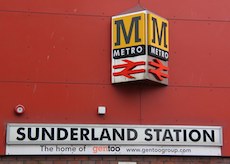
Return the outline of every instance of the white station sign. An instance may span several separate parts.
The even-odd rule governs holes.
[[[45,154],[88,154],[107,155],[117,154],[149,155],[207,155],[220,156],[221,154],[222,138],[222,128],[218,126],[165,126],[143,125],[96,125],[66,124],[8,124],[7,127],[6,155]]]

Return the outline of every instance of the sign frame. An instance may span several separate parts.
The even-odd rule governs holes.
[[[122,14],[112,17],[112,34],[111,55],[112,59],[111,76],[111,81],[113,84],[120,83],[135,81],[150,81],[164,85],[168,85],[168,74],[169,66],[168,68],[169,48],[169,25],[168,20],[154,13],[147,10],[140,11],[135,12]],[[157,46],[161,46],[163,39],[164,45],[167,43],[167,50],[163,50]],[[133,19],[138,17],[138,13],[140,18],[140,23],[136,23],[135,29],[134,26],[135,22]],[[155,43],[151,43],[150,41],[152,37],[149,36],[150,32],[154,37]],[[140,39],[140,43],[133,42],[134,38],[136,39]],[[119,43],[118,48],[114,48],[119,39]],[[131,48],[136,51],[134,55],[132,55]],[[144,43],[144,54],[141,47]],[[156,21],[149,21],[152,17]],[[118,26],[119,21],[123,21]],[[148,28],[152,24],[152,29]],[[138,47],[140,47],[140,51],[138,53]],[[135,30],[135,35],[133,34],[133,30]],[[126,52],[127,53],[131,53],[130,57]],[[144,24],[144,28],[142,28],[142,24]],[[123,33],[123,41],[121,36]],[[167,54],[167,58],[163,55]],[[142,13],[145,16],[141,16]],[[129,35],[127,35],[127,30],[128,32]],[[160,24],[158,26],[157,22]],[[128,40],[130,42],[125,42]],[[121,18],[120,20],[117,18]],[[139,29],[145,30],[143,31]]]
[[[6,145],[6,155],[181,155],[192,156],[196,155],[201,156],[221,156],[221,148],[223,144],[222,127],[220,126],[201,126],[159,125],[132,125],[110,124],[43,124],[9,123],[7,124]],[[141,134],[140,138],[143,138],[144,133],[151,129],[158,129],[158,133],[161,129],[166,134],[167,130],[167,138],[170,136],[168,131],[172,131],[176,132],[175,129],[179,130],[196,131],[195,138],[194,137],[191,138],[196,139],[198,133],[206,130],[207,135],[215,135],[218,139],[213,139],[214,143],[202,143],[192,144],[191,142],[183,143],[179,143],[168,142],[166,143],[161,141],[153,144],[140,142],[137,141],[128,143],[127,141],[113,141],[115,142],[105,141],[98,142],[93,141],[81,142],[83,141],[75,142],[77,141],[72,142],[68,140],[64,142],[46,141],[40,141],[26,142],[18,141],[16,142],[12,140],[12,137],[15,138],[15,131],[19,132],[14,128],[72,128],[79,128],[90,129],[94,128],[95,134],[103,129],[110,129],[109,134],[111,131],[111,129],[124,129],[124,131],[128,129],[132,129],[139,134]],[[177,137],[182,136],[177,133]],[[145,133],[149,137],[151,136],[147,133]],[[194,134],[190,133],[190,137]],[[210,138],[210,142],[212,139]]]
[[[79,144],[100,145],[106,144],[117,145],[172,145],[177,145],[184,146],[182,145],[204,146],[222,146],[223,144],[222,133],[222,127],[220,126],[191,126],[161,125],[130,125],[102,124],[18,124],[11,123],[7,124],[7,135],[6,142],[9,146],[14,144],[19,145],[27,144],[25,145],[31,144],[29,145],[40,144]],[[153,141],[152,143],[148,141],[146,142],[143,141],[143,136],[137,136],[141,138],[141,139],[129,142],[127,141],[106,141],[106,143],[103,141],[84,141],[80,140],[80,141],[73,140],[73,141],[69,140],[57,142],[55,141],[12,141],[11,129],[17,127],[38,128],[75,128],[94,129],[95,135],[97,131],[98,132],[101,132],[102,129],[108,129],[108,133],[112,129],[122,129],[126,130],[131,129],[135,130],[138,134],[143,135],[146,131],[146,129],[155,129],[168,130],[172,131],[176,129],[183,130],[187,130],[192,129],[197,131],[201,130],[210,129],[215,130],[220,134],[218,135],[219,141],[216,142],[218,143],[203,143],[203,144],[195,142],[176,142],[168,141],[170,142],[160,141]],[[16,135],[15,134],[15,132],[12,132],[12,134]],[[169,131],[167,135],[168,137],[169,135]]]

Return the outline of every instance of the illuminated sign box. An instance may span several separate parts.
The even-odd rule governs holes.
[[[142,11],[120,15],[112,17],[112,83],[117,83],[133,81],[144,80],[148,80],[156,82],[161,84],[168,85],[168,77],[169,42],[168,21],[161,17],[146,10]]]

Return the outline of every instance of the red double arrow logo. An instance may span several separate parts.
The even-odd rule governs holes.
[[[154,59],[154,60],[149,62],[149,65],[154,67],[157,69],[149,69],[149,72],[155,75],[158,80],[162,81],[164,77],[165,78],[167,78],[170,76],[167,74],[162,72],[164,71],[168,71],[169,69],[168,67],[164,66],[160,60],[158,59]]]
[[[131,79],[134,78],[131,74],[144,73],[145,71],[145,69],[135,69],[134,71],[134,68],[138,66],[145,65],[145,62],[143,61],[135,62],[128,60],[122,60],[126,63],[124,64],[114,65],[113,68],[116,69],[121,68],[125,68],[122,71],[113,73],[113,76],[124,76]],[[149,62],[148,64],[153,67],[155,67],[155,69],[150,68],[148,71],[148,72],[153,74],[158,80],[162,81],[164,77],[165,78],[167,78],[170,76],[164,72],[169,70],[169,68],[163,65],[161,61],[158,59],[154,59],[154,60]]]
[[[140,69],[132,70],[136,67],[141,65],[145,65],[145,62],[141,61],[142,62],[133,62],[129,60],[122,60],[127,63],[124,64],[116,65],[113,66],[114,69],[120,68],[124,68],[123,70],[119,72],[113,73],[114,76],[124,76],[128,78],[134,78],[134,77],[130,75],[132,74],[141,73],[145,72],[145,69]]]

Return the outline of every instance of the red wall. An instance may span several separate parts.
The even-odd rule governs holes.
[[[169,125],[216,125],[223,126],[224,134],[224,145],[222,150],[224,156],[230,156],[230,123],[229,119],[230,111],[230,78],[229,74],[230,70],[230,48],[229,44],[230,32],[230,0],[171,0],[99,0],[95,3],[91,0],[38,0],[34,1],[26,0],[0,0],[0,103],[0,154],[4,154],[5,148],[6,123],[62,123],[85,124],[89,123],[98,124],[136,124]],[[169,86],[163,87],[140,84],[111,85],[110,79],[111,65],[111,16],[115,15],[139,5],[168,19],[170,27],[169,29],[170,35]],[[14,112],[14,107],[18,104],[23,104],[26,108],[26,112],[18,117]],[[107,107],[107,114],[102,117],[97,115],[97,108],[100,104]]]

